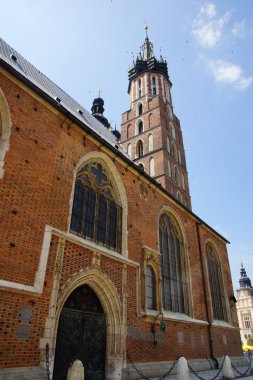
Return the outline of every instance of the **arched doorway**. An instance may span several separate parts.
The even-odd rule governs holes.
[[[88,285],[82,285],[74,290],[67,299],[64,305],[60,315],[57,337],[54,370],[53,380],[66,380],[67,376],[67,372],[70,365],[75,359],[81,360],[85,368],[85,380],[103,380],[105,376],[106,340],[106,322],[104,312],[101,304],[95,292]]]

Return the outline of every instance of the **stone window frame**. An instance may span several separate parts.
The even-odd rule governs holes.
[[[231,316],[229,310],[228,300],[224,279],[224,273],[221,259],[219,254],[219,250],[216,244],[213,240],[209,239],[205,242],[206,269],[207,276],[208,282],[208,286],[210,297],[210,303],[211,307],[212,319],[214,321],[220,321],[228,323],[232,322],[231,321]],[[215,257],[216,262],[218,270],[218,276],[220,284],[220,287],[216,286],[216,293],[218,290],[219,296],[223,298],[222,311],[224,315],[224,319],[221,319],[215,318],[216,314],[215,316],[213,301],[213,295],[212,288],[210,280],[210,276],[208,260],[208,253],[207,251],[208,247],[212,247],[212,253]],[[213,283],[216,283],[217,286],[217,281]]]
[[[162,279],[161,277],[160,258],[161,257],[159,252],[152,249],[146,246],[143,246],[142,249],[143,264],[142,265],[142,308],[145,315],[153,315],[154,311],[157,313],[162,311],[161,283]],[[146,284],[146,276],[147,278],[146,272],[148,265],[153,270],[154,278],[154,282],[155,304],[155,309],[147,309]]]
[[[4,177],[4,172],[5,156],[10,147],[10,141],[9,143],[10,138],[12,125],[11,120],[10,112],[8,104],[3,92],[0,87],[0,116],[1,120],[0,139],[0,179]]]

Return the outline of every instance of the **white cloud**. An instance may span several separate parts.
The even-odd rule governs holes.
[[[232,30],[232,34],[236,37],[245,37],[246,32],[245,27],[245,20],[243,20],[234,24]]]
[[[201,7],[200,12],[202,14],[208,15],[208,16],[212,17],[216,15],[216,8],[215,4],[211,3],[209,3],[205,4],[205,5]]]
[[[222,60],[205,60],[209,69],[216,81],[226,84],[232,85],[233,87],[242,91],[247,89],[251,84],[253,80],[253,76],[249,77],[244,76],[243,71],[240,65],[237,65],[231,62],[226,61]]]
[[[192,29],[192,34],[201,45],[205,47],[211,48],[215,46],[221,38],[223,29],[225,25],[229,22],[230,18],[231,18],[232,12],[226,12],[222,17],[215,19],[214,17],[216,14],[216,8],[214,3],[208,3],[201,7],[199,12],[196,18],[194,19]]]

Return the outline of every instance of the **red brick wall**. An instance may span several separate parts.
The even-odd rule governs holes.
[[[0,225],[1,279],[32,286],[39,263],[44,231],[46,223],[67,233],[70,208],[70,202],[76,165],[86,153],[98,150],[96,144],[85,138],[82,132],[58,113],[54,113],[41,102],[35,99],[26,91],[0,73],[0,84],[9,105],[12,122],[12,131],[10,141],[10,148],[5,157],[5,175],[0,181]],[[142,264],[142,245],[158,250],[158,223],[161,205],[166,205],[175,211],[184,226],[188,249],[190,274],[192,286],[193,316],[197,319],[206,319],[200,260],[195,219],[188,213],[163,195],[160,190],[146,184],[148,192],[147,199],[140,195],[141,180],[131,171],[126,169],[118,162],[114,162],[126,190],[128,205],[128,258]],[[14,291],[1,291],[0,300],[1,331],[0,350],[1,356],[0,367],[11,367],[39,365],[39,340],[43,336],[46,318],[48,314],[58,238],[53,236],[49,254],[43,294],[39,296],[18,293]],[[159,331],[160,340],[154,349],[150,335],[151,321],[139,315],[136,284],[136,269],[128,265],[128,296],[127,323],[131,331],[136,331],[134,339],[130,332],[127,338],[127,348],[134,361],[172,360],[182,354],[192,358],[199,358],[210,354],[206,326],[170,320],[166,320],[166,331],[163,337]],[[82,269],[91,266],[93,252],[71,242],[66,242],[61,281],[62,287],[70,276]],[[213,328],[213,334],[215,355],[220,356],[224,351],[233,355],[241,355],[239,331],[232,329]],[[224,268],[224,277],[228,297],[233,293],[230,272],[225,244],[211,230],[200,228],[203,256],[206,238],[212,238],[218,246]],[[123,263],[101,255],[101,269],[112,281],[122,300],[122,281]],[[178,343],[178,331],[184,334],[184,344]],[[227,336],[228,344],[220,343],[223,335]],[[196,347],[191,347],[194,339]],[[208,294],[209,306],[210,311],[210,295]],[[203,334],[204,343],[200,343]],[[158,117],[154,112],[153,117]]]

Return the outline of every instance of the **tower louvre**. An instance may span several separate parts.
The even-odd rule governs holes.
[[[154,54],[153,44],[147,34],[145,40],[136,59],[133,60],[132,65],[128,73],[129,82],[128,91],[130,98],[130,109],[122,114],[121,138],[121,142],[131,159],[156,180],[172,195],[179,201],[191,210],[191,202],[182,133],[179,120],[174,113],[171,94],[171,89],[172,85],[168,73],[167,63],[161,54],[158,60]]]

